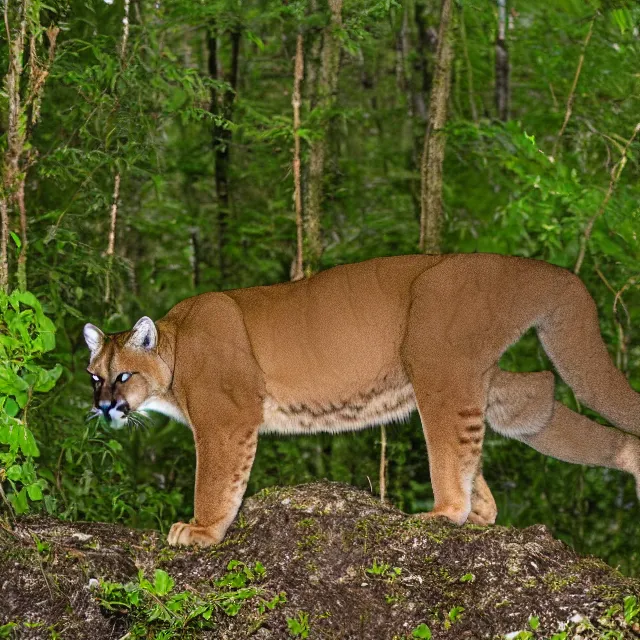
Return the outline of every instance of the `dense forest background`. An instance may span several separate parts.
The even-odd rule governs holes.
[[[43,509],[65,518],[114,521],[166,530],[172,522],[192,516],[194,449],[189,430],[158,415],[148,427],[116,431],[86,418],[92,399],[82,327],[87,320],[111,331],[129,328],[142,314],[158,319],[177,301],[200,292],[280,282],[337,264],[416,251],[496,252],[544,259],[578,272],[599,304],[602,330],[616,363],[640,390],[640,177],[638,128],[640,117],[640,6],[620,0],[327,0],[69,0],[4,0],[0,60],[4,81],[0,95],[1,198],[0,303],[0,498],[16,512]],[[499,505],[499,524],[523,526],[542,522],[581,552],[595,553],[629,574],[640,574],[640,521],[633,479],[618,472],[574,466],[544,457],[524,445],[489,434],[485,445],[484,472]],[[379,492],[381,430],[348,435],[261,439],[248,490],[327,477]],[[432,502],[424,443],[417,415],[409,423],[386,428],[387,499],[409,513],[429,509]],[[550,367],[534,335],[528,335],[504,356],[503,367],[526,372]],[[558,385],[558,396],[574,409],[579,407],[568,388]]]

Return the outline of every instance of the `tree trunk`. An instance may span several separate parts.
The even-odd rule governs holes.
[[[579,58],[573,82],[567,100],[565,114],[561,127],[553,146],[552,155],[555,156],[557,152],[559,142],[563,135],[572,113],[572,109],[577,86],[580,76],[585,57],[586,50],[592,36],[594,25],[597,14],[595,14],[590,22],[589,29],[582,48],[581,54]]]
[[[215,117],[212,133],[215,162],[215,181],[218,206],[217,223],[217,234],[219,277],[219,287],[223,288],[228,276],[228,267],[226,259],[226,252],[228,221],[231,207],[229,181],[231,130],[223,124],[232,120],[238,77],[240,40],[240,31],[235,30],[231,32],[231,66],[229,76],[225,79],[219,68],[217,51],[218,43],[214,25],[210,31],[208,40],[209,60],[209,75],[214,80],[226,80],[231,87],[231,91],[226,91],[221,95],[214,85],[211,90],[211,104],[210,111]]]
[[[113,266],[117,225],[118,202],[120,189],[121,175],[118,169],[114,179],[114,187],[112,197],[112,205],[110,211],[110,218],[107,252],[106,250],[107,263],[105,281],[105,291],[104,302],[108,303],[111,296],[111,273]],[[121,68],[125,67],[127,47],[129,34],[129,22],[130,0],[124,0],[124,14],[122,22],[123,26],[119,48],[119,55]]]
[[[453,54],[452,0],[443,0],[442,5],[436,57],[436,64],[430,99],[428,120],[421,165],[421,205],[420,250],[425,253],[440,253],[442,208],[442,171],[446,142],[444,130],[447,114],[447,106],[450,89]]]
[[[498,30],[495,48],[496,61],[495,76],[496,76],[495,93],[496,106],[499,120],[507,121],[509,117],[510,90],[509,81],[510,72],[508,52],[506,41],[507,15],[507,0],[498,0]]]
[[[463,5],[460,5],[460,33],[462,46],[467,72],[467,81],[468,87],[469,103],[472,119],[477,126],[479,122],[475,100],[473,76],[473,70],[470,58],[467,44],[466,29],[464,16]]]
[[[9,278],[8,255],[9,221],[7,198],[3,195],[0,199],[0,291],[8,294],[8,282]]]
[[[294,82],[292,98],[293,118],[294,151],[293,166],[294,188],[294,202],[296,217],[296,254],[290,278],[294,281],[304,278],[303,257],[303,219],[301,187],[300,134],[299,136],[301,96],[300,88],[304,72],[303,41],[303,34],[298,34],[297,39],[294,72]]]
[[[45,82],[55,55],[56,42],[59,29],[53,25],[46,30],[49,42],[48,59],[44,64],[40,63],[36,48],[40,25],[26,19],[32,10],[30,0],[21,0],[10,16],[9,3],[5,4],[4,19],[6,34],[9,44],[9,65],[4,84],[8,101],[7,148],[3,155],[1,170],[2,180],[0,196],[0,289],[6,292],[9,288],[8,247],[11,209],[17,210],[20,230],[20,249],[17,264],[17,279],[19,289],[24,291],[27,287],[27,250],[28,246],[27,217],[25,202],[25,188],[26,174],[36,155],[27,145],[28,137],[37,121]],[[27,37],[29,35],[28,80],[26,88],[20,86],[24,68],[23,61],[27,47]]]
[[[418,43],[414,63],[421,79],[421,85],[420,90],[416,92],[416,98],[415,111],[422,121],[427,121],[427,110],[425,102],[426,97],[430,92],[433,80],[427,59],[427,52],[433,52],[437,46],[437,38],[432,28],[428,28],[423,15],[424,5],[416,0],[414,14],[418,39]]]
[[[304,206],[307,250],[307,276],[318,270],[322,251],[321,222],[322,191],[326,150],[326,138],[324,134],[320,139],[313,141],[310,146],[310,154],[307,187]],[[328,0],[331,13],[330,25],[324,30],[321,58],[321,66],[317,84],[317,108],[323,112],[323,120],[327,123],[326,112],[334,105],[338,79],[340,56],[340,44],[335,32],[342,25],[342,0]]]
[[[11,29],[9,23],[8,2],[5,8],[5,20],[7,27],[7,37],[12,38],[9,45],[9,66],[5,81],[8,103],[7,149],[4,155],[2,171],[3,182],[2,187],[2,225],[3,229],[2,240],[3,245],[0,253],[2,257],[2,287],[7,292],[9,284],[8,249],[10,214],[12,206],[18,205],[19,193],[25,194],[20,187],[23,182],[21,175],[21,163],[25,144],[26,128],[19,125],[24,116],[24,108],[21,97],[21,77],[23,69],[23,59],[27,28],[28,0],[19,3],[15,16],[18,27]],[[18,279],[21,284],[25,281],[26,255],[21,249],[18,271]],[[22,209],[20,210],[20,223],[23,238],[26,225]]]
[[[111,281],[110,277],[113,264],[113,258],[115,250],[115,245],[117,222],[118,203],[121,177],[119,172],[117,172],[114,179],[114,188],[112,198],[112,203],[110,213],[110,220],[108,240],[108,245],[106,253],[107,261],[107,267],[105,281],[105,292],[104,301],[108,304],[111,294]]]

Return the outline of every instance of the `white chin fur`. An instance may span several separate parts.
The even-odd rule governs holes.
[[[184,424],[188,424],[188,421],[180,409],[174,403],[161,399],[152,397],[146,400],[139,406],[137,410],[146,414],[149,411],[158,412],[175,420]]]
[[[127,421],[124,413],[116,409],[111,409],[109,412],[110,420],[109,425],[114,429],[119,429],[125,426]]]

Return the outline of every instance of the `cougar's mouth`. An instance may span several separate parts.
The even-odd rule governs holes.
[[[110,429],[120,429],[126,426],[145,427],[144,422],[145,414],[140,412],[132,411],[126,401],[121,401],[117,403],[103,403],[98,407],[93,407],[88,416],[87,420],[97,419],[104,422]]]

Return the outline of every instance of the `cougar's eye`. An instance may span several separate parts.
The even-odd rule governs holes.
[[[133,375],[129,372],[123,372],[125,373],[121,373],[118,377],[117,380],[122,383],[126,382]]]
[[[102,378],[95,374],[91,374],[91,378],[94,383],[100,383],[102,382]]]

